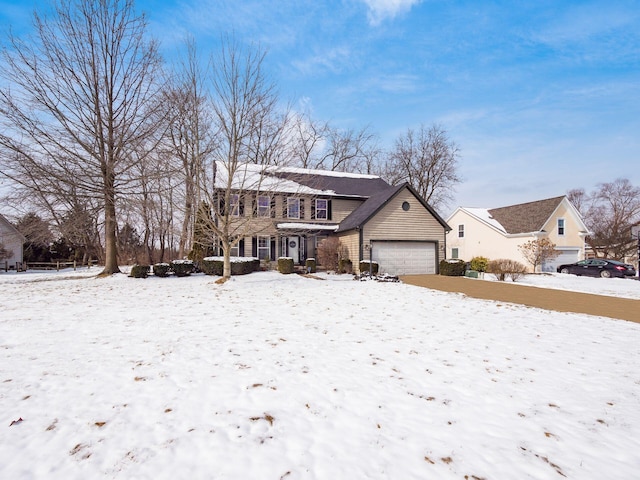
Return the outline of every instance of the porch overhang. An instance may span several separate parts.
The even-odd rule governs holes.
[[[276,226],[279,231],[294,232],[314,232],[318,233],[323,232],[335,232],[338,228],[339,225],[335,224],[317,224],[297,222],[288,222],[284,223],[278,223]]]

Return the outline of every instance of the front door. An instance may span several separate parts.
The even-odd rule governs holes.
[[[299,264],[299,249],[300,251],[299,237],[295,236],[287,237],[287,243],[288,257],[292,258],[295,264]]]

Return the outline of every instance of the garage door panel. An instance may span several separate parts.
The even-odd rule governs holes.
[[[372,242],[373,246],[373,260],[379,264],[379,272],[397,275],[436,273],[436,266],[435,243],[425,242]]]
[[[542,266],[542,272],[555,272],[558,265],[567,264],[578,262],[581,250],[579,249],[571,249],[569,250],[561,250],[561,253],[557,257],[546,262]]]

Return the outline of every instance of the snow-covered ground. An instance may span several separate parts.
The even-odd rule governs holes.
[[[50,273],[0,273],[0,478],[14,480],[35,478],[202,479],[626,479],[637,478],[640,464],[640,324],[576,314],[551,312],[434,291],[398,283],[356,282],[348,276],[321,275],[322,280],[268,272],[240,276],[220,286],[213,277],[129,279],[125,274],[101,279],[90,277],[100,270]],[[640,281],[529,275],[522,283],[640,298]]]

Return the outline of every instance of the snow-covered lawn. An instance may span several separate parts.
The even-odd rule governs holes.
[[[322,280],[266,272],[237,277],[220,286],[214,277],[132,279],[123,274],[101,279],[87,277],[99,270],[77,272],[0,274],[0,478],[5,479],[285,479],[632,479],[640,472],[640,324],[484,301],[397,283],[355,282],[348,276],[322,276]],[[553,275],[548,278],[573,290],[586,279],[603,289],[620,289],[618,294],[640,299],[640,281],[579,278]],[[539,283],[541,276],[522,283]]]

